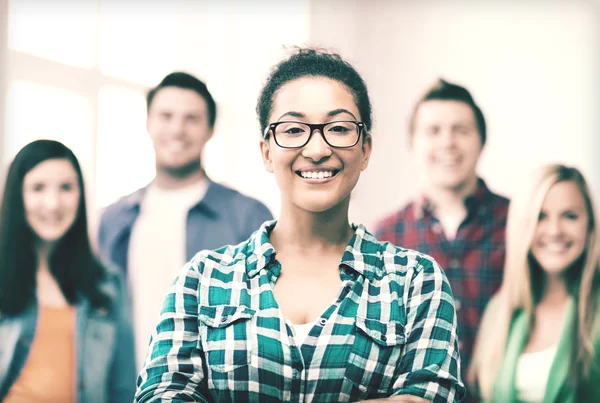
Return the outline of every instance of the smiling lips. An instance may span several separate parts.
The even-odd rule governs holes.
[[[39,219],[41,222],[47,225],[57,225],[61,224],[64,220],[64,216],[62,215],[49,215],[45,216],[40,216]]]
[[[569,250],[571,243],[569,242],[549,242],[541,244],[542,250],[552,253],[563,253]]]
[[[172,152],[180,152],[185,150],[188,146],[186,142],[179,140],[172,140],[167,143],[166,143],[164,148],[169,151]]]
[[[435,162],[438,164],[449,168],[459,166],[462,160],[463,159],[456,155],[441,154],[443,155],[438,155],[434,157]]]
[[[330,181],[334,177],[335,177],[340,170],[327,168],[328,169],[311,169],[313,170],[307,169],[303,170],[295,171],[296,175],[307,181],[311,183],[324,183]]]

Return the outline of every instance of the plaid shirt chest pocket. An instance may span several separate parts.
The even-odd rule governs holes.
[[[362,398],[372,398],[386,395],[395,380],[405,344],[404,326],[400,322],[392,321],[387,322],[376,319],[372,319],[356,316],[354,341],[349,359],[349,363],[345,372],[345,377],[359,389],[363,394]]]
[[[199,306],[199,326],[202,346],[207,366],[213,371],[220,373],[227,373],[248,365],[251,352],[251,339],[250,334],[251,322],[256,310],[243,306],[220,305],[222,306]]]

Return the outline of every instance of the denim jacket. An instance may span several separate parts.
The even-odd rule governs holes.
[[[209,184],[204,198],[191,208],[187,217],[185,254],[186,260],[190,260],[198,251],[206,249],[211,250],[229,244],[236,244],[245,240],[266,221],[273,219],[271,212],[265,205],[257,200],[242,194],[232,189],[209,180]],[[132,194],[124,197],[106,208],[101,217],[98,233],[99,253],[104,262],[115,265],[127,274],[128,253],[131,231],[140,213],[140,206],[145,196],[146,188],[142,188]]]
[[[129,303],[126,294],[126,288],[121,275],[113,269],[108,271],[107,277],[102,286],[106,294],[111,297],[112,307],[110,311],[92,308],[86,299],[80,298],[76,306],[76,322],[77,394],[79,403],[131,402],[134,397],[136,373],[133,338],[130,324]],[[27,360],[34,337],[38,313],[38,303],[35,299],[24,311],[16,315],[10,315],[0,312],[0,402],[4,399],[19,376]]]

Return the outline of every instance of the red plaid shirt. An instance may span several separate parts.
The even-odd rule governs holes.
[[[463,378],[469,365],[476,334],[482,314],[490,298],[498,289],[501,284],[505,254],[505,229],[509,200],[493,193],[488,189],[483,180],[479,179],[476,191],[464,201],[468,212],[466,218],[461,224],[454,240],[447,240],[441,226],[426,198],[422,197],[408,205],[400,211],[382,220],[376,227],[376,238],[404,248],[413,249],[431,256],[444,268],[453,292],[458,318],[458,332],[461,348],[460,352]]]

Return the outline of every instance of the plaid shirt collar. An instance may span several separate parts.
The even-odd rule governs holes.
[[[351,224],[355,232],[348,244],[342,257],[341,264],[353,270],[370,281],[376,279],[380,279],[384,276],[385,272],[383,261],[383,244],[379,242],[368,232],[363,224]],[[264,223],[250,238],[247,242],[243,255],[247,260],[247,271],[250,278],[255,277],[263,268],[272,271],[272,275],[278,276],[279,272],[273,272],[277,266],[272,264],[275,259],[277,253],[270,242],[270,234],[277,222],[275,219]],[[366,258],[364,257],[373,257],[374,259]]]
[[[486,207],[493,195],[487,186],[484,180],[478,177],[475,192],[465,197],[464,202],[467,209],[468,215],[471,215],[474,211],[484,215]],[[435,206],[433,202],[428,199],[426,195],[423,192],[415,201],[415,213],[417,219],[421,219],[425,216],[435,216]]]

